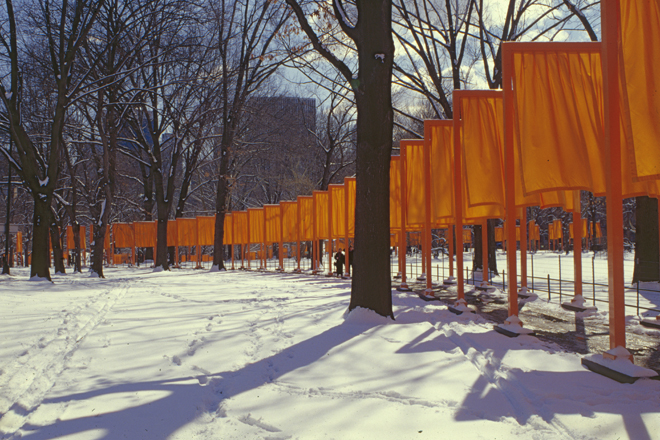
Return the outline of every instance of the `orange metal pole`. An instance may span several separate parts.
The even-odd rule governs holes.
[[[284,244],[283,240],[284,232],[283,215],[282,206],[280,203],[279,208],[280,231],[279,250],[278,254],[279,264],[279,270],[284,271],[283,263],[284,253]]]
[[[234,254],[235,254],[236,231],[235,226],[235,217],[230,212],[231,218],[232,237],[231,250],[231,258],[232,270],[235,270],[234,262],[235,258]]]
[[[488,238],[487,229],[488,221],[484,220],[482,227],[482,267],[483,265],[482,274],[482,280],[488,282],[489,278],[488,243]]]
[[[454,267],[453,269],[454,263],[454,245],[453,247],[454,241],[454,225],[449,225],[448,234],[448,240],[449,242],[448,247],[449,259],[448,257],[449,263],[449,276],[451,279],[454,275]]]
[[[300,207],[301,207],[300,199],[298,197],[296,207],[297,211],[296,216],[297,214],[297,229],[296,233],[297,243],[297,272],[301,272],[301,263],[300,265],[301,259],[300,239],[301,219],[301,211]]]
[[[345,255],[345,262],[346,266],[345,269],[347,276],[351,275],[350,271],[349,244],[349,191],[349,187],[345,178],[344,183],[345,188],[344,192],[345,196],[344,200],[345,206],[345,247],[344,251]]]
[[[604,84],[604,112],[606,167],[606,196],[608,265],[610,348],[626,347],[624,294],[623,241],[622,177],[621,172],[620,104],[619,87],[620,87],[619,66],[620,54],[619,50],[620,0],[606,0],[601,3],[601,11],[603,51],[602,57]]]
[[[312,265],[313,269],[312,273],[317,275],[318,271],[318,250],[319,252],[317,238],[318,237],[317,232],[316,209],[316,199],[314,196],[312,199],[312,207],[313,205],[312,214],[313,231],[312,234],[313,238],[312,242],[313,256],[313,261]]]
[[[260,264],[264,270],[267,270],[267,266],[268,248],[266,240],[266,235],[267,231],[266,224],[266,212],[264,207],[262,207],[263,213],[263,234],[261,246],[262,248],[262,256]]]
[[[400,289],[405,290],[409,289],[409,288],[406,282],[406,266],[407,244],[406,235],[407,237],[406,224],[407,196],[407,178],[406,155],[406,144],[400,141],[400,195],[401,199],[400,203],[401,211],[400,215],[401,223],[401,230],[399,239],[401,250],[399,257],[401,264],[401,278]]]
[[[527,207],[523,207],[522,212],[520,224],[520,241],[521,263],[521,287],[524,288],[528,287],[527,280],[527,234],[528,236],[527,227]]]
[[[196,232],[196,250],[198,263],[197,264],[197,269],[201,269],[202,267],[202,250],[200,245],[199,234],[199,221],[197,216],[196,218],[195,224]],[[178,226],[177,228],[177,241],[178,239]]]
[[[426,285],[425,294],[427,296],[433,297],[432,282],[432,272],[431,249],[432,242],[431,223],[431,136],[430,125],[425,124],[424,143],[423,149],[424,161],[424,184],[425,206],[425,221],[423,247],[423,254],[425,258]]]
[[[248,270],[251,269],[251,265],[250,244],[250,221],[249,210],[250,209],[246,210],[247,214],[247,235],[246,240],[247,266]]]
[[[466,304],[464,297],[463,248],[463,210],[462,163],[461,124],[461,93],[454,90],[453,96],[454,114],[453,112],[454,159],[453,175],[454,191],[454,211],[456,231],[456,259],[457,269],[456,273],[457,283],[457,299],[456,304]]]
[[[136,261],[136,246],[135,227],[135,223],[131,223],[131,227],[133,231],[133,236],[131,252],[131,265],[135,267]]]
[[[332,227],[332,191],[330,187],[328,187],[328,271],[327,276],[333,276],[332,263],[333,244]]]
[[[517,317],[519,313],[518,307],[516,253],[516,216],[515,193],[515,168],[513,134],[513,124],[514,118],[512,81],[511,74],[513,69],[511,53],[506,49],[508,45],[504,44],[502,61],[503,75],[504,109],[505,113],[504,134],[504,158],[505,180],[506,223],[504,235],[508,244],[507,253],[507,264],[509,285],[508,290],[508,315]]]
[[[573,236],[574,250],[573,248],[574,256],[574,277],[575,281],[574,292],[575,296],[582,296],[582,266],[581,262],[582,246],[582,225],[581,208],[580,191],[576,191],[577,195],[578,205],[576,211],[573,212]]]

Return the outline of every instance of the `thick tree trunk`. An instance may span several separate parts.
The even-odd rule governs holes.
[[[33,226],[32,248],[31,271],[31,277],[39,277],[51,280],[49,268],[50,259],[49,234],[49,219],[51,214],[50,207],[50,200],[43,201],[38,197],[34,197],[34,203]]]
[[[49,223],[50,237],[53,255],[54,267],[55,273],[65,274],[65,270],[63,254],[63,250],[62,243],[60,235],[60,229],[55,221],[51,211],[51,219]]]
[[[104,278],[103,270],[104,260],[104,249],[106,228],[104,223],[101,227],[95,227],[93,233],[93,241],[91,245],[91,271],[95,273],[99,278]]]
[[[158,203],[157,235],[156,261],[154,266],[161,267],[165,270],[169,270],[168,258],[167,235],[168,220],[167,217],[167,207],[165,206],[161,207],[161,203]]]
[[[389,252],[390,239],[389,222],[389,170],[392,145],[393,113],[391,99],[391,80],[394,49],[391,30],[391,1],[382,1],[358,3],[360,22],[359,34],[357,43],[359,56],[359,78],[353,82],[356,97],[357,115],[356,194],[354,272],[349,310],[359,307],[371,309],[380,315],[393,317]]]
[[[226,201],[228,193],[227,182],[226,176],[221,174],[218,182],[218,188],[216,200],[216,208],[214,244],[213,265],[218,270],[225,270],[224,262],[225,258],[224,233],[224,222],[226,211]],[[223,166],[221,162],[221,173]],[[222,163],[225,160],[223,155]]]
[[[633,279],[633,283],[640,281],[660,281],[659,244],[658,211],[658,203],[657,199],[645,196],[636,198],[636,225],[635,248],[635,261]]]

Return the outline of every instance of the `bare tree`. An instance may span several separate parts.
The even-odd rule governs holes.
[[[218,53],[221,61],[221,88],[220,92],[221,106],[219,117],[220,125],[220,144],[217,153],[219,165],[215,212],[216,216],[213,266],[214,270],[224,270],[224,219],[227,211],[232,173],[233,154],[236,147],[237,134],[241,126],[246,102],[251,95],[275,73],[286,57],[277,46],[279,34],[289,17],[289,11],[279,3],[266,0],[247,2],[232,0],[220,0],[210,9],[217,24]]]
[[[58,176],[66,115],[69,104],[80,90],[84,77],[74,79],[73,72],[78,52],[97,17],[104,0],[80,0],[72,4],[67,1],[55,3],[48,0],[40,0],[19,30],[13,0],[6,0],[9,32],[3,27],[0,39],[1,56],[8,61],[9,80],[0,82],[0,98],[8,116],[10,132],[18,151],[18,162],[10,157],[20,176],[30,190],[34,201],[33,232],[33,247],[31,275],[50,280],[48,244],[48,222],[53,194]],[[20,82],[19,78],[24,64],[29,61],[24,59],[25,48],[19,47],[19,41],[24,41],[20,35],[32,33],[32,42],[42,44],[48,51],[48,66],[53,82],[54,105],[51,110],[52,118],[50,122],[47,147],[42,150],[36,145],[21,119],[18,104]]]
[[[332,1],[334,17],[358,55],[358,70],[354,71],[324,44],[324,34],[313,26],[318,20],[308,21],[308,16],[320,16],[324,5],[286,0],[294,11],[301,27],[317,52],[338,70],[354,93],[357,111],[356,131],[357,139],[356,162],[357,192],[356,196],[355,269],[349,309],[360,307],[371,309],[384,316],[392,316],[391,282],[389,269],[389,166],[392,147],[393,117],[391,90],[392,69],[394,60],[394,45],[392,37],[392,0],[350,3],[339,0]]]

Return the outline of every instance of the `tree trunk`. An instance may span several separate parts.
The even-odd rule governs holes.
[[[495,225],[496,219],[487,219],[488,254],[488,263],[490,271],[498,276],[499,274],[497,266],[496,253],[495,230]]]
[[[225,256],[224,237],[224,222],[226,211],[226,201],[228,193],[226,174],[222,174],[223,164],[222,164],[225,160],[225,156],[221,159],[221,174],[218,183],[218,188],[216,200],[216,210],[214,244],[213,267],[219,270],[226,270],[224,263]]]
[[[156,257],[155,267],[163,267],[163,270],[169,270],[168,258],[167,235],[168,220],[167,217],[167,204],[158,202],[157,240]]]
[[[392,147],[393,115],[391,96],[391,81],[394,49],[391,30],[391,2],[386,0],[358,3],[360,22],[359,35],[356,42],[359,55],[359,78],[353,82],[356,97],[357,115],[356,192],[354,272],[349,310],[359,307],[368,308],[383,316],[393,317],[389,252],[390,239],[389,222],[389,172]]]
[[[48,245],[49,235],[49,224],[48,220],[51,214],[49,200],[44,201],[35,196],[34,201],[33,228],[32,247],[31,272],[31,277],[39,277],[51,280],[49,268],[50,256],[49,243]]]
[[[60,229],[54,219],[52,212],[51,213],[51,218],[49,223],[49,227],[50,237],[53,255],[54,267],[55,273],[66,274],[65,269],[63,255],[63,249],[60,234]]]
[[[658,209],[658,203],[657,199],[644,196],[642,197],[636,197],[636,225],[635,248],[635,261],[633,279],[633,283],[640,281],[660,281],[659,248]]]

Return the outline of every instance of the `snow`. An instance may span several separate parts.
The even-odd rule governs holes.
[[[39,179],[39,183],[40,187],[44,187],[48,185],[49,181],[49,177],[48,176],[43,180]]]
[[[476,314],[455,315],[439,302],[425,303],[413,293],[392,292],[395,321],[358,308],[346,314],[350,298],[350,281],[332,278],[240,271],[213,272],[186,269],[157,272],[151,269],[105,268],[105,280],[77,274],[53,275],[53,281],[28,281],[29,269],[14,268],[12,277],[0,278],[0,308],[3,312],[0,348],[0,439],[104,438],[175,439],[351,439],[464,438],[579,439],[656,438],[660,428],[660,382],[643,378],[632,384],[621,384],[587,370],[580,364],[581,356],[528,335],[510,339],[493,331],[492,324]]]

